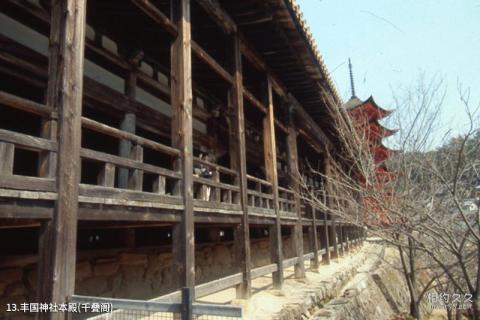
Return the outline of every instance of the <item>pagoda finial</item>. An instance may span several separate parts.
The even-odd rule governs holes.
[[[349,65],[349,72],[350,76],[351,90],[352,98],[354,98],[356,97],[355,90],[353,74],[352,63],[351,65],[351,60],[350,58],[348,59]]]

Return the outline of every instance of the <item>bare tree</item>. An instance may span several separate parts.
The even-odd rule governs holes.
[[[340,141],[341,151],[332,164],[332,169],[327,173],[311,169],[314,174],[320,176],[324,187],[319,189],[308,188],[306,181],[301,181],[303,199],[317,209],[344,221],[367,229],[370,234],[379,237],[389,244],[397,248],[410,297],[410,314],[417,319],[421,319],[420,304],[428,292],[436,288],[439,292],[446,288],[454,291],[442,296],[444,305],[466,308],[474,318],[480,320],[480,212],[476,188],[480,183],[479,167],[480,161],[480,132],[477,121],[477,109],[471,109],[468,92],[459,89],[460,102],[469,120],[464,135],[449,139],[450,131],[441,132],[440,114],[444,100],[444,84],[437,78],[428,81],[421,75],[415,86],[396,96],[397,115],[395,123],[399,130],[396,137],[397,154],[382,165],[388,166],[390,173],[380,172],[372,156],[372,144],[366,123],[351,118],[343,108],[333,109],[338,129],[337,136]],[[453,293],[461,296],[461,303],[451,301]],[[433,148],[441,140],[446,141],[440,148]],[[418,278],[419,272],[428,279],[422,281]]]

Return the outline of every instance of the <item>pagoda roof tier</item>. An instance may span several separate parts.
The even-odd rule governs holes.
[[[350,113],[350,115],[354,118],[358,120],[363,118],[368,122],[375,121],[386,117],[391,114],[394,110],[387,110],[379,106],[375,101],[371,95],[367,100],[363,102],[359,99],[357,97],[353,97],[346,103],[342,106]]]
[[[397,153],[398,151],[388,148],[381,143],[370,146],[371,147],[371,151],[373,155],[376,164],[382,163],[392,156],[393,155]]]
[[[370,122],[370,123],[367,129],[366,127],[367,132],[366,133],[369,140],[370,141],[377,141],[380,143],[381,139],[387,137],[391,136],[397,132],[399,130],[395,129],[390,129],[385,127],[375,120],[375,121]]]

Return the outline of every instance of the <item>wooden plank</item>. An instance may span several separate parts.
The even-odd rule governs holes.
[[[278,268],[277,264],[271,264],[264,266],[255,268],[251,270],[251,274],[252,278],[253,279],[272,273],[277,271],[278,269]]]
[[[238,192],[239,190],[238,186],[232,186],[232,185],[220,182],[217,182],[213,180],[205,178],[198,177],[194,177],[193,180],[195,182],[201,183],[201,184],[210,186],[214,188],[219,188],[227,190],[236,191]]]
[[[7,202],[3,200],[0,204],[0,218],[5,219],[51,219],[53,214],[53,206],[40,206],[38,200],[33,200],[26,201],[22,200],[18,200],[11,202]],[[1,268],[1,262],[0,265]]]
[[[298,160],[297,133],[295,129],[295,124],[290,113],[289,116],[289,122],[287,140],[287,153],[288,155],[287,160],[289,184],[293,191],[294,203],[294,211],[297,218],[294,229],[293,242],[296,257],[301,257],[295,267],[295,278],[305,278],[305,268],[303,256],[303,226],[301,221],[300,200],[300,193]]]
[[[271,255],[272,259],[278,266],[278,270],[272,275],[274,287],[280,289],[283,284],[283,266],[282,262],[283,258],[282,248],[281,223],[278,199],[278,182],[277,173],[276,142],[274,122],[273,97],[271,82],[271,79],[267,77],[268,112],[263,121],[264,153],[266,177],[272,186],[272,192],[274,197],[273,202],[273,208],[276,216],[275,225],[272,229],[271,240]]]
[[[131,207],[123,206],[115,206],[99,205],[94,207],[90,206],[86,206],[82,204],[79,209],[78,219],[84,221],[107,221],[116,222],[120,221],[145,222],[155,222],[178,223],[181,219],[181,215],[170,209],[166,210],[150,208],[135,208],[136,210],[132,210]]]
[[[56,191],[55,180],[50,178],[45,178],[33,177],[14,175],[0,175],[0,187],[3,188],[23,190],[48,191],[52,192]]]
[[[83,85],[84,44],[86,19],[86,0],[63,0],[52,3],[51,27],[49,51],[49,72],[47,99],[47,106],[58,112],[58,134],[57,171],[56,183],[58,195],[58,199],[55,203],[54,216],[51,224],[45,231],[40,250],[42,260],[39,264],[39,275],[40,301],[49,301],[53,303],[65,303],[66,299],[74,293],[75,275],[76,246],[78,204],[78,191],[80,179],[81,118]],[[60,313],[47,315],[51,319],[60,319],[64,316]]]
[[[283,260],[283,268],[288,268],[298,264],[298,260],[300,260],[300,258],[296,257],[292,257],[294,258],[291,258]],[[302,258],[301,260],[303,260]]]
[[[243,275],[243,281],[237,288],[237,297],[246,299],[250,297],[251,293],[251,265],[250,246],[249,215],[247,185],[246,139],[245,136],[245,123],[244,114],[242,60],[240,49],[240,41],[236,33],[233,37],[234,72],[233,83],[230,99],[233,118],[230,121],[230,138],[235,139],[229,143],[231,146],[230,150],[231,168],[238,171],[238,175],[237,182],[240,189],[239,195],[241,208],[243,213],[240,225],[236,226],[235,255]]]
[[[111,188],[99,186],[80,184],[80,195],[85,197],[102,198],[107,199],[103,202],[108,204],[110,202],[114,203],[114,200],[124,200],[126,205],[128,201],[134,201],[153,202],[149,206],[167,204],[171,204],[178,205],[183,203],[180,198],[175,196],[163,195],[152,193],[142,192],[131,190]]]
[[[174,169],[181,170],[183,180],[181,186],[177,186],[183,196],[184,210],[182,221],[179,226],[175,228],[177,236],[177,249],[174,255],[175,263],[180,279],[179,286],[194,288],[195,282],[194,220],[193,215],[193,141],[192,136],[193,132],[192,123],[192,74],[191,41],[190,0],[172,1],[172,15],[178,34],[171,48],[171,103],[173,112],[172,123],[172,145],[181,151],[181,161],[176,161]]]
[[[14,154],[15,148],[14,144],[10,143],[0,142],[0,175],[4,176],[8,176],[13,174],[14,158]]]
[[[237,273],[232,275],[228,276],[196,286],[195,289],[195,298],[199,299],[198,298],[209,295],[216,292],[235,286],[239,284],[243,281],[243,273]]]

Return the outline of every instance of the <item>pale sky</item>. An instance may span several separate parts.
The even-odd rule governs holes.
[[[463,108],[458,99],[457,83],[460,82],[464,88],[470,88],[472,108],[480,104],[480,0],[297,0],[314,37],[342,97],[346,102],[350,97],[350,88],[348,72],[348,57],[352,59],[357,97],[365,99],[373,95],[377,103],[387,109],[394,109],[392,91],[410,84],[416,80],[420,71],[424,72],[427,77],[439,76],[444,78],[446,87],[446,96],[442,119],[444,128],[451,126],[455,133],[461,133],[466,123],[466,118],[462,112]]]

